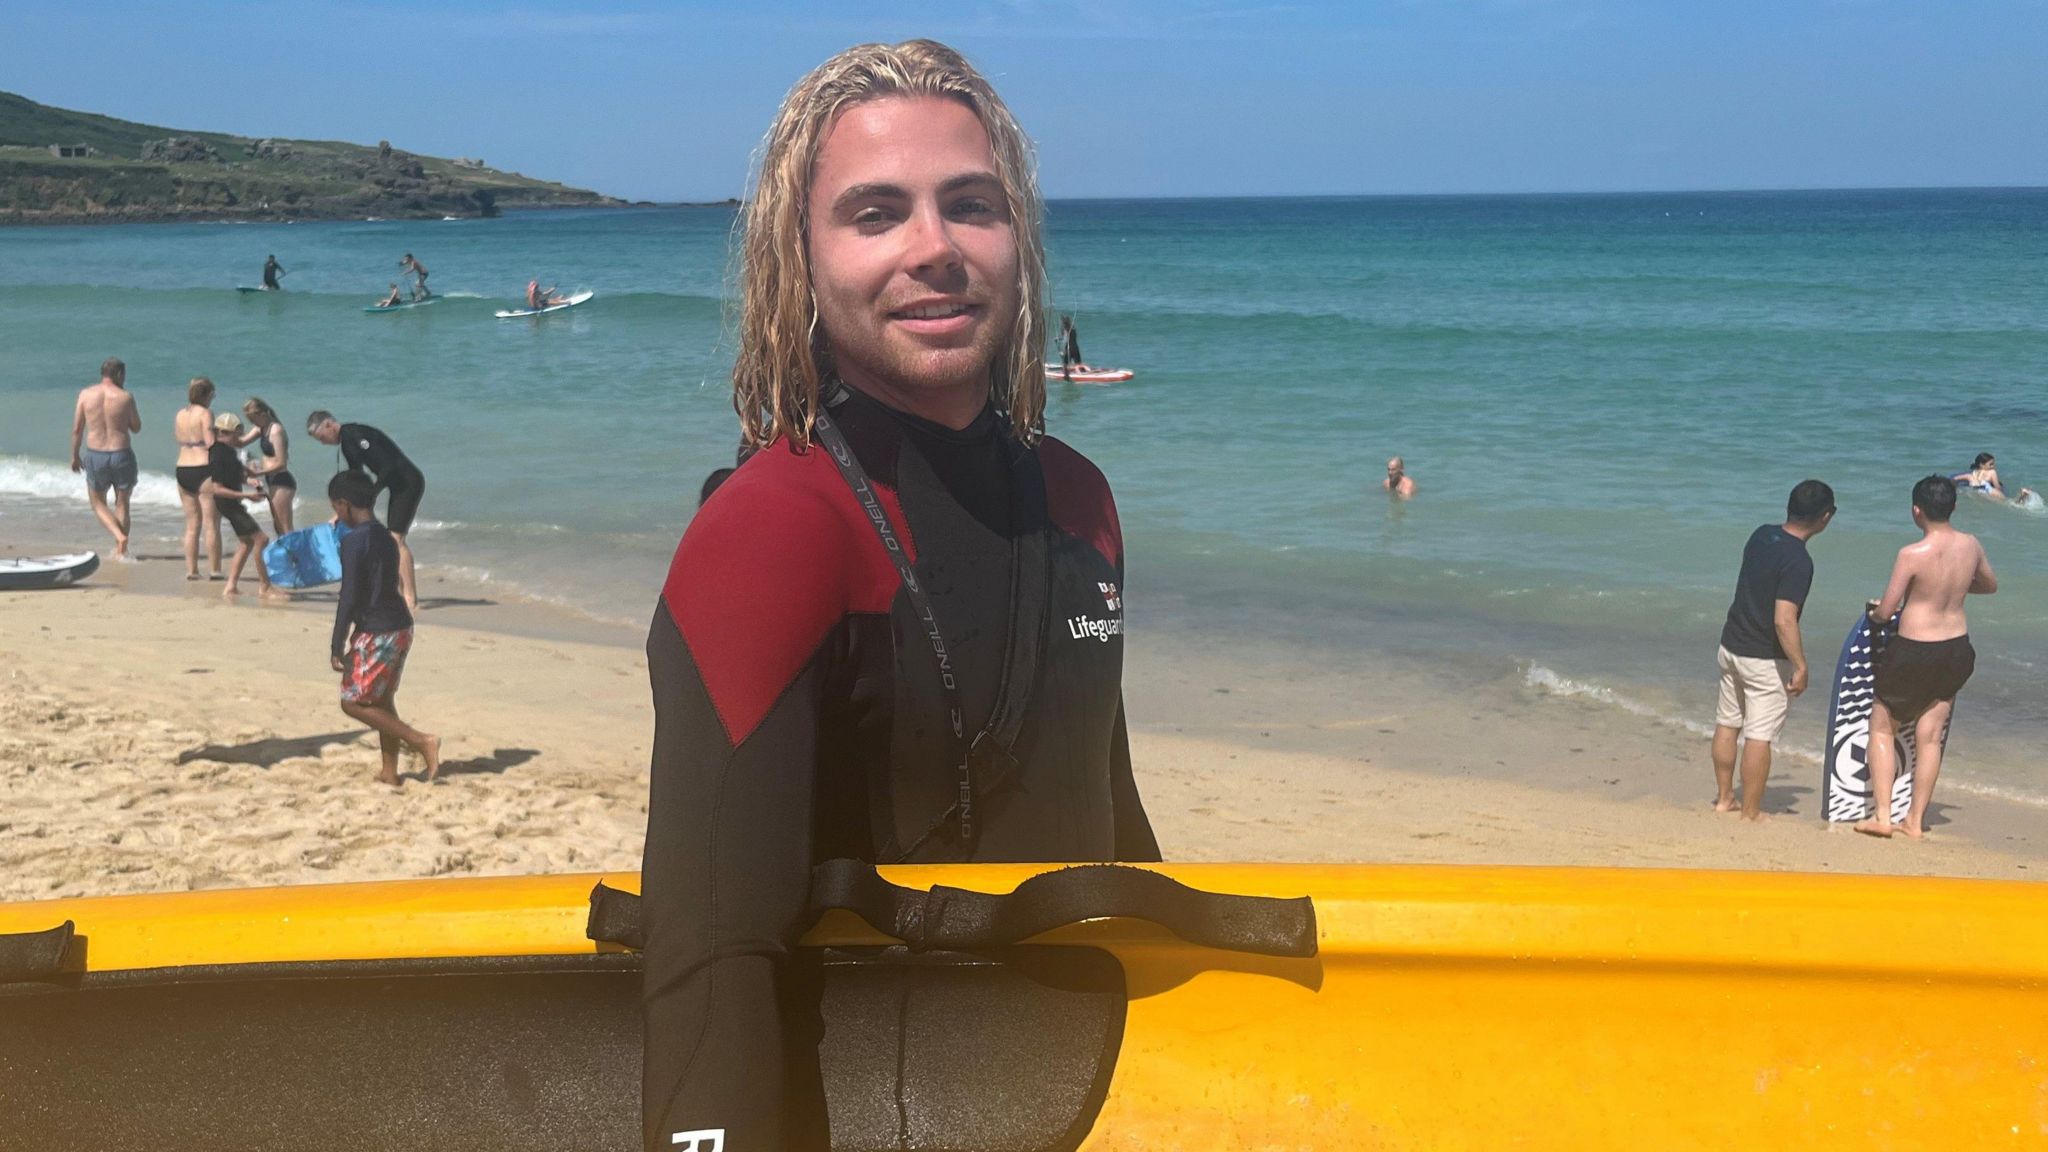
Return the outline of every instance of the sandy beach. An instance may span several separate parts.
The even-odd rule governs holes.
[[[287,604],[223,603],[216,585],[183,583],[175,560],[106,567],[85,586],[66,591],[0,594],[0,899],[424,876],[638,868],[651,718],[640,635],[544,605],[501,601],[423,569],[423,621],[400,701],[406,716],[445,738],[442,779],[429,787],[409,760],[399,790],[375,785],[375,740],[339,713],[325,651],[332,601],[316,593]],[[2028,878],[2042,857],[2038,810],[1982,796],[1944,794],[1929,843],[1880,842],[1823,826],[1815,813],[1810,764],[1781,761],[1762,827],[1712,813],[1704,742],[1694,733],[1581,700],[1556,698],[1521,677],[1467,675],[1455,664],[1304,665],[1286,653],[1136,630],[1125,683],[1139,783],[1169,859],[1571,864],[1876,872]]]

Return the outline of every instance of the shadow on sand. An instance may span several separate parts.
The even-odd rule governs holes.
[[[235,745],[210,744],[180,753],[175,763],[183,764],[200,760],[271,767],[284,760],[302,757],[318,757],[325,746],[353,743],[366,733],[366,729],[352,728],[344,731],[292,738],[270,737]]]

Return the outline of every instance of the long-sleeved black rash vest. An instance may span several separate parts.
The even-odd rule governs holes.
[[[817,995],[811,966],[792,951],[804,928],[811,864],[844,855],[876,861],[880,844],[912,845],[955,799],[957,760],[935,658],[877,533],[822,446],[799,454],[780,441],[747,461],[703,506],[680,544],[647,642],[656,718],[643,886],[646,923],[644,1129],[648,1148],[670,1147],[674,1133],[723,1130],[726,1152],[824,1148],[826,1139],[815,1047]],[[1158,850],[1132,778],[1120,693],[1122,548],[1113,501],[1100,471],[1056,439],[1017,451],[991,411],[958,433],[903,415],[856,393],[833,411],[910,554],[954,661],[969,736],[981,729],[994,703],[1010,624],[1011,534],[1040,533],[1051,556],[1046,640],[1015,749],[1022,769],[977,802],[977,841],[962,845],[949,824],[910,855],[913,860],[1036,861],[1158,860]]]

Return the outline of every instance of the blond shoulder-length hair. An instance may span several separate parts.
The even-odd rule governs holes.
[[[813,70],[788,93],[761,147],[755,193],[739,220],[739,314],[733,397],[745,444],[760,448],[783,436],[800,449],[809,444],[823,379],[828,371],[811,277],[807,228],[810,186],[820,145],[835,117],[849,106],[889,96],[933,96],[957,100],[974,113],[988,135],[1018,247],[1018,309],[991,365],[991,399],[1019,438],[1029,444],[1042,434],[1045,387],[1043,368],[1045,266],[1041,230],[1042,207],[1030,142],[991,85],[955,50],[933,40],[911,40],[897,45],[863,44],[842,51]]]

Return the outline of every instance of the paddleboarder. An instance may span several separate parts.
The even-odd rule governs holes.
[[[277,291],[281,290],[280,278],[289,273],[278,262],[274,254],[267,256],[262,275],[262,288],[267,291]]]
[[[542,288],[536,280],[529,280],[526,292],[526,302],[529,310],[537,311],[544,308],[561,304],[566,302],[558,293],[558,289],[553,286]]]
[[[952,49],[930,41],[854,47],[821,65],[790,92],[763,149],[760,181],[744,217],[734,397],[747,444],[759,448],[701,508],[679,546],[647,642],[656,717],[643,877],[646,934],[644,1136],[647,1148],[823,1149],[827,1142],[817,1046],[818,961],[800,952],[813,863],[841,856],[863,861],[1158,860],[1159,851],[1134,782],[1121,698],[1123,548],[1111,489],[1089,460],[1044,432],[1044,275],[1040,199],[1025,136],[989,83]]]
[[[399,265],[402,275],[412,275],[415,279],[411,298],[415,300],[427,299],[431,294],[427,287],[428,269],[410,253],[406,253],[401,260]]]
[[[1070,381],[1072,372],[1077,370],[1085,371],[1089,368],[1084,362],[1078,340],[1078,333],[1069,314],[1062,313],[1060,317],[1061,368],[1063,377]]]
[[[1974,672],[1975,652],[1969,637],[1964,602],[1969,594],[1988,595],[1997,592],[1999,582],[1978,539],[1951,524],[1958,493],[1953,479],[1932,474],[1915,483],[1910,513],[1923,538],[1899,550],[1884,596],[1867,607],[1871,621],[1887,625],[1896,613],[1900,624],[1875,663],[1875,700],[1869,727],[1868,756],[1874,815],[1853,825],[1857,831],[1886,839],[1898,832],[1916,840],[1924,836],[1924,821],[1942,765],[1944,738],[1955,698]],[[1898,768],[1896,725],[1914,724],[1915,746],[1911,802],[1905,824],[1893,825],[1889,801]]]
[[[424,474],[384,432],[370,425],[341,423],[330,413],[319,409],[308,415],[308,433],[324,444],[339,446],[347,469],[369,474],[374,480],[374,491],[389,492],[385,524],[396,541],[399,557],[399,581],[408,610],[418,612],[418,600],[413,555],[407,539],[425,488]]]
[[[389,284],[387,294],[376,303],[373,307],[382,308],[390,308],[397,307],[406,301],[396,281]]]

